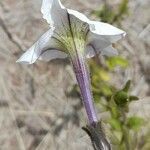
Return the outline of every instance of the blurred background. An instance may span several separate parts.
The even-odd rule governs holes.
[[[78,87],[70,64],[68,60],[54,60],[48,63],[40,61],[33,65],[27,66],[15,63],[24,50],[28,49],[48,28],[46,21],[42,19],[40,9],[42,0],[0,0],[0,92],[0,150],[77,150],[93,150],[88,136],[82,131],[81,127],[86,125],[87,121],[86,115],[82,106]],[[75,9],[85,14],[91,19],[110,23],[117,27],[121,28],[127,32],[127,37],[123,40],[114,45],[119,50],[119,56],[110,58],[98,56],[88,61],[91,73],[92,87],[95,103],[99,117],[103,120],[103,126],[108,137],[112,145],[114,150],[150,150],[150,58],[150,0],[66,0],[62,0],[64,5],[69,8]],[[129,89],[129,84],[128,80],[132,81]]]

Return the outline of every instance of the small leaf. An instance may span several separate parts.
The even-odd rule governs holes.
[[[131,84],[131,81],[129,79],[123,89],[123,91],[128,92]]]
[[[129,101],[136,101],[140,99],[136,96],[129,96]]]
[[[111,57],[107,59],[106,63],[109,69],[113,69],[117,66],[119,66],[125,68],[128,66],[128,61],[125,59],[119,56],[114,56],[116,57]]]
[[[119,131],[121,130],[121,126],[119,121],[115,119],[111,118],[113,119],[111,119],[108,121],[112,128],[113,129]]]
[[[139,128],[143,125],[144,121],[143,119],[139,117],[134,116],[129,118],[128,118],[127,122],[127,126],[131,129],[135,130],[139,130]]]
[[[121,106],[125,106],[129,100],[128,98],[128,94],[125,92],[121,90],[122,91],[117,92],[114,96],[114,100],[117,105],[123,107]]]
[[[118,119],[120,115],[120,114],[117,107],[116,107],[112,105],[113,106],[109,106],[111,107],[111,111],[110,111],[113,118],[117,118]]]
[[[99,69],[99,74],[100,78],[104,81],[106,81],[110,80],[110,76],[109,76],[108,72],[104,71],[106,70],[101,69],[100,71]]]
[[[104,83],[105,84],[101,85],[101,91],[103,94],[103,95],[107,96],[111,96],[112,94],[111,86],[110,88],[109,85],[108,85]]]

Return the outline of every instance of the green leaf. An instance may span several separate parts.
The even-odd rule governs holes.
[[[135,130],[139,130],[142,125],[143,125],[144,121],[144,119],[139,117],[133,116],[134,117],[129,117],[127,120],[127,126],[131,129]]]
[[[113,118],[119,118],[119,114],[120,115],[118,111],[117,107],[113,106],[111,106],[111,111],[110,111]]]
[[[125,68],[128,66],[128,61],[125,59],[119,56],[114,56],[116,57],[111,57],[106,60],[106,63],[109,69],[113,69],[117,66],[119,66]]]
[[[117,131],[120,131],[121,130],[121,126],[119,121],[116,119],[112,119],[114,118],[111,119],[108,121],[112,128],[113,129]]]
[[[104,81],[106,81],[110,80],[110,76],[109,76],[108,72],[104,71],[106,70],[101,69],[100,71],[99,69],[99,74],[100,78]]]
[[[128,103],[129,99],[128,94],[125,92],[121,90],[122,91],[118,91],[114,96],[114,100],[117,105],[121,107],[123,107]]]
[[[103,95],[107,96],[111,96],[112,94],[111,87],[109,85],[105,84],[104,83],[102,87],[101,85],[101,91],[103,94]]]
[[[122,90],[126,92],[128,92],[131,84],[131,81],[129,79],[126,84]]]
[[[130,0],[123,0],[120,5],[118,11],[119,9],[118,14],[121,16],[125,14],[127,14],[128,10],[128,1]]]
[[[140,99],[136,96],[129,96],[129,101],[136,101]]]
[[[121,22],[124,18],[124,16],[128,14],[128,1],[130,0],[121,0],[120,4],[116,7],[115,8],[110,5],[109,3],[105,3],[104,5],[100,5],[102,6],[97,10],[93,11],[92,14],[100,18],[102,22],[106,22],[112,24],[112,23],[116,23],[120,24]]]

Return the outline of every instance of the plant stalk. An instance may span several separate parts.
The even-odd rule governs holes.
[[[97,124],[98,120],[94,106],[93,101],[93,97],[91,89],[91,82],[89,73],[86,60],[85,60],[84,56],[79,55],[81,56],[79,57],[74,57],[74,59],[72,61],[73,67],[76,77],[80,90],[83,103],[84,106],[88,117],[89,123],[90,125],[95,126]]]

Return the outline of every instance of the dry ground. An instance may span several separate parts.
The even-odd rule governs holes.
[[[49,27],[42,18],[40,11],[41,0],[0,0],[0,81],[0,150],[72,150],[80,149],[83,150],[93,150],[88,143],[90,142],[88,138],[80,128],[82,126],[86,124],[86,116],[80,104],[80,100],[67,97],[65,93],[75,82],[75,78],[68,62],[60,61],[53,61],[49,63],[39,62],[34,65],[29,66],[25,66],[15,63],[16,59],[41,35]],[[124,46],[118,46],[120,50],[120,54],[130,60],[130,66],[123,74],[118,76],[113,82],[117,81],[117,86],[122,85],[129,77],[134,81],[133,92],[140,97],[140,101],[132,104],[131,109],[132,113],[135,113],[150,119],[150,50],[149,52],[150,44],[150,8],[149,10],[150,0],[130,0],[129,4],[130,12],[130,16],[125,18],[123,25],[124,30],[128,33],[127,38],[119,44]],[[89,15],[92,10],[99,7],[101,3],[101,0],[66,0],[65,2],[66,6],[77,9],[86,14]],[[114,6],[120,1],[118,0],[113,1]],[[116,73],[120,74],[120,70],[116,69]]]

